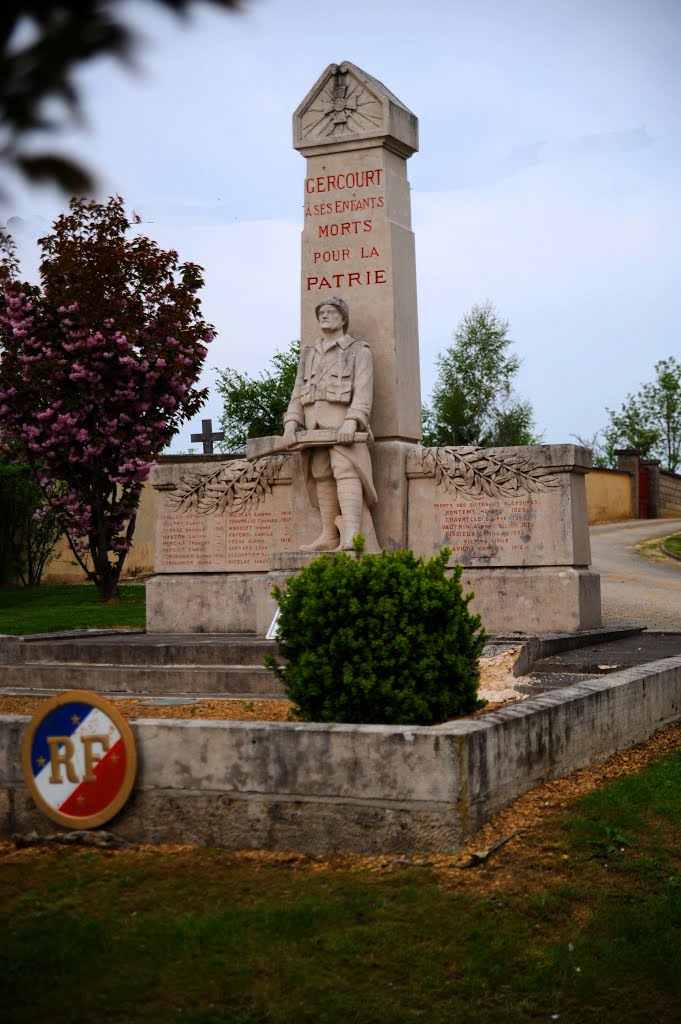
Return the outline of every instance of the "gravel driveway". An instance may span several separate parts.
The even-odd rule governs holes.
[[[592,559],[592,568],[601,574],[603,626],[641,625],[651,630],[681,631],[681,562],[670,559],[658,562],[650,561],[636,553],[635,546],[644,541],[681,532],[681,519],[663,519],[659,520],[636,520],[619,523],[597,525],[590,528]]]

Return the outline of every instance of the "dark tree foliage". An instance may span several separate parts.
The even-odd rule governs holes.
[[[216,388],[225,403],[220,423],[225,438],[217,446],[224,452],[239,452],[245,450],[248,437],[259,437],[281,434],[283,427],[282,421],[294,386],[299,357],[299,342],[294,340],[286,351],[277,351],[270,361],[272,369],[262,371],[259,377],[253,378],[229,368],[217,373]]]
[[[424,446],[509,446],[535,444],[540,440],[534,433],[534,417],[531,403],[520,399],[513,391],[513,379],[520,366],[520,358],[507,352],[512,343],[508,337],[509,323],[501,318],[490,301],[475,306],[463,317],[454,334],[454,344],[437,358],[438,376],[433,392],[431,409],[424,409]]]
[[[32,586],[40,583],[44,569],[53,556],[54,548],[61,534],[61,529],[53,512],[46,503],[39,487],[35,482],[28,466],[5,464],[0,454],[0,585],[19,582],[25,586]]]
[[[7,0],[0,11],[0,128],[5,136],[0,154],[0,163],[32,181],[43,181],[56,184],[69,194],[92,191],[94,183],[90,172],[77,162],[53,151],[35,152],[29,141],[32,132],[56,132],[69,121],[77,121],[83,113],[74,74],[86,63],[100,56],[112,56],[129,66],[139,41],[125,19],[125,5],[115,0]],[[158,5],[181,15],[189,12],[196,0],[152,0]],[[238,9],[241,0],[207,0],[215,5],[227,9]],[[55,118],[55,101],[61,104],[66,116]]]

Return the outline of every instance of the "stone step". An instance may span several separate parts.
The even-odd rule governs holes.
[[[666,658],[681,656],[681,633],[652,633],[637,634],[597,645],[590,645],[578,649],[557,652],[535,661],[531,669],[532,674],[548,675],[557,674],[605,675],[638,665]]]
[[[248,695],[264,697],[282,697],[284,688],[274,673],[263,667],[252,665],[202,666],[143,666],[92,664],[33,663],[0,666],[0,685],[3,689],[28,690],[57,690],[82,689],[111,693],[132,694],[157,694]]]
[[[533,697],[544,693],[566,688],[583,682],[594,677],[588,674],[563,672],[565,673],[551,673],[534,677],[524,677],[522,681],[514,686],[515,691],[521,695]]]
[[[16,660],[23,664],[55,664],[151,666],[254,666],[263,667],[266,655],[276,653],[276,643],[260,637],[242,635],[198,638],[196,634],[168,637],[139,634],[133,637],[91,637],[56,639],[39,639],[25,638],[18,646]]]

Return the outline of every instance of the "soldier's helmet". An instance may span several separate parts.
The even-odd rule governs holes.
[[[319,311],[322,306],[327,305],[332,305],[339,309],[343,317],[343,328],[345,332],[347,332],[349,323],[349,308],[346,302],[341,298],[337,296],[333,296],[329,298],[326,298],[315,307],[315,313],[318,320],[319,318]]]

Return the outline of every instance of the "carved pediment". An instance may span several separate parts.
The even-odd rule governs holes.
[[[327,147],[346,148],[364,140],[380,141],[405,156],[411,155],[418,147],[418,122],[416,117],[381,83],[350,63],[345,62],[330,65],[294,113],[293,120],[294,148],[305,152]]]

